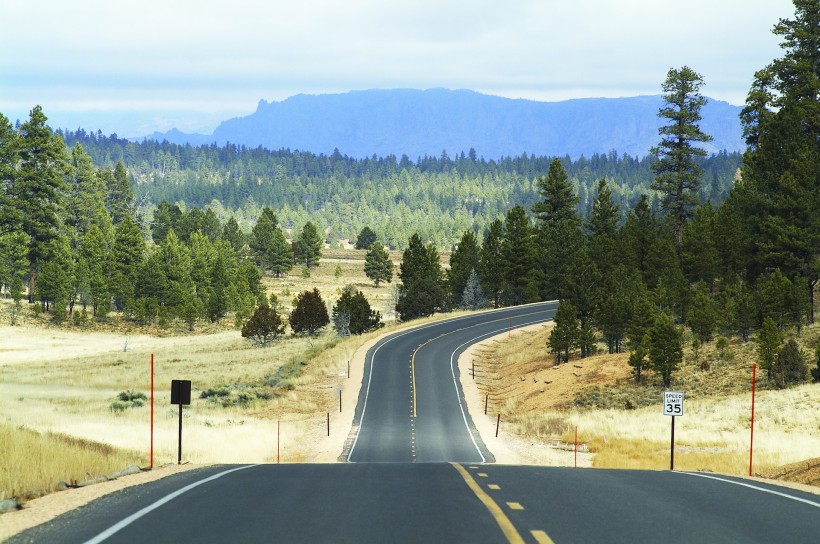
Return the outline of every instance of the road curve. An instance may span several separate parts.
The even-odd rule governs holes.
[[[124,489],[9,539],[10,544],[35,542],[84,543],[128,543],[165,542],[205,544],[233,542],[424,543],[644,543],[673,542],[817,544],[820,496],[729,478],[660,471],[635,471],[434,463],[344,463],[332,465],[280,465],[222,466],[182,473],[152,483]]]
[[[363,386],[360,393],[351,433],[340,460],[352,462],[451,462],[481,463],[494,460],[480,438],[466,409],[458,377],[457,357],[473,343],[507,330],[550,320],[555,315],[556,301],[514,307],[437,322],[386,337],[369,350],[366,359]]]

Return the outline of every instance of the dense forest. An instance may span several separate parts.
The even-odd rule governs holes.
[[[521,156],[489,160],[477,157],[474,149],[455,157],[421,157],[412,162],[407,156],[374,157],[360,161],[335,153],[329,156],[289,150],[249,149],[232,145],[196,147],[151,141],[133,142],[80,130],[57,132],[70,148],[79,143],[98,167],[112,168],[121,161],[127,169],[138,201],[143,204],[148,215],[164,199],[183,208],[212,208],[222,222],[233,215],[243,230],[248,231],[265,206],[275,211],[284,229],[297,231],[309,220],[325,233],[329,244],[354,237],[365,225],[374,229],[387,247],[403,249],[413,231],[442,248],[451,248],[465,229],[481,234],[493,220],[504,215],[513,202],[529,208],[537,200],[536,180],[547,173],[552,157]],[[561,159],[579,198],[578,211],[583,218],[590,213],[598,179],[609,179],[620,208],[628,211],[644,193],[655,213],[661,209],[657,194],[651,190],[653,157],[635,158],[613,152],[572,161],[567,156]],[[722,153],[701,160],[707,182],[700,188],[699,197],[716,205],[725,200],[740,167],[740,153]]]
[[[694,347],[722,335],[757,340],[761,364],[780,387],[808,379],[808,356],[784,340],[815,319],[815,294],[820,275],[820,62],[819,0],[795,0],[796,19],[775,25],[787,54],[757,72],[741,117],[748,149],[743,156],[723,154],[707,158],[699,144],[711,138],[699,130],[702,77],[688,67],[670,70],[664,87],[663,125],[652,158],[634,159],[613,153],[580,160],[525,156],[486,161],[471,153],[453,157],[354,159],[289,151],[126,142],[115,137],[52,131],[39,105],[27,121],[16,126],[0,114],[0,288],[13,299],[12,323],[25,295],[38,312],[48,312],[54,321],[104,319],[113,311],[139,323],[218,321],[232,314],[239,324],[269,302],[260,281],[263,273],[279,276],[298,266],[306,274],[317,263],[328,236],[376,239],[368,248],[373,281],[389,281],[378,263],[386,259],[381,243],[404,248],[396,312],[404,320],[461,307],[513,305],[542,300],[560,299],[549,347],[558,362],[592,353],[602,340],[612,352],[628,347],[637,382],[645,367],[659,373],[666,387],[682,357],[682,325],[691,332]],[[437,248],[453,248],[448,269],[442,269]]]

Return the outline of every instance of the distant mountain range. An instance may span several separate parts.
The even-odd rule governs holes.
[[[254,114],[224,121],[209,135],[184,133],[177,130],[153,134],[145,138],[194,145],[231,142],[249,147],[284,148],[330,154],[337,148],[344,155],[358,158],[406,154],[412,161],[424,155],[439,156],[445,150],[451,157],[474,148],[478,156],[489,159],[526,154],[578,157],[613,151],[643,158],[659,140],[658,129],[665,122],[656,115],[663,102],[661,95],[620,98],[590,98],[551,102],[503,98],[470,91],[437,89],[423,90],[396,89],[356,91],[342,94],[296,95],[280,102],[260,101]],[[715,139],[704,147],[711,153],[722,151],[742,151],[745,147],[738,115],[742,107],[710,99],[702,111],[701,129]]]

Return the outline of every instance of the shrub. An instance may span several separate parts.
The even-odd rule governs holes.
[[[283,334],[285,326],[276,309],[265,303],[259,306],[249,320],[243,325],[241,333],[242,337],[250,339],[259,345],[264,346],[275,340]]]
[[[806,380],[807,372],[806,355],[799,347],[794,339],[789,339],[778,352],[773,364],[772,373],[777,387],[782,389],[792,385],[800,384]]]
[[[320,329],[327,325],[330,321],[326,307],[317,288],[315,288],[311,291],[304,291],[297,296],[294,310],[290,314],[290,324],[293,334],[305,334],[311,336],[317,334]]]

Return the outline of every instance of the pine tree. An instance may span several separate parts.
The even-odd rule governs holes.
[[[269,261],[271,251],[274,244],[274,233],[278,226],[278,220],[276,216],[270,208],[265,207],[251,231],[250,241],[249,245],[255,256],[257,264],[264,268],[272,267]]]
[[[477,272],[473,269],[471,272],[462,294],[459,307],[466,310],[477,310],[487,308],[489,303],[480,284]]]
[[[75,250],[80,246],[92,226],[97,226],[105,237],[111,235],[112,223],[105,206],[106,188],[105,181],[95,170],[91,158],[78,142],[72,150],[72,174],[69,178],[68,189],[68,196],[65,203],[66,215],[66,223],[75,230],[76,238],[72,243]]]
[[[355,288],[348,287],[343,290],[342,295],[332,309],[332,319],[337,333],[341,336],[352,334],[359,335],[382,326],[380,313],[371,309],[370,305],[363,293]]]
[[[59,234],[50,240],[46,248],[47,256],[44,260],[37,287],[37,296],[46,309],[52,308],[56,322],[64,321],[67,306],[71,302],[72,288],[75,282],[75,266],[68,237],[64,234]]]
[[[481,286],[490,297],[494,308],[499,308],[503,289],[504,280],[503,269],[504,264],[502,250],[502,245],[504,237],[504,228],[501,219],[496,219],[489,226],[479,254],[479,265],[478,269]]]
[[[773,376],[773,364],[782,342],[782,337],[775,321],[770,317],[766,317],[763,322],[763,325],[758,336],[758,344],[757,351],[761,368],[767,371],[767,376],[770,381]]]
[[[210,289],[207,300],[207,316],[211,322],[217,322],[227,314],[228,308],[228,297],[227,290],[230,283],[230,272],[229,263],[232,257],[227,253],[233,249],[228,242],[223,242],[224,245],[217,246],[211,265],[209,272],[209,279]]]
[[[657,175],[651,187],[663,194],[662,207],[672,216],[675,226],[675,239],[678,246],[682,243],[683,226],[689,216],[691,207],[697,202],[697,194],[700,187],[703,170],[696,159],[706,155],[706,150],[693,144],[711,141],[712,137],[705,134],[701,131],[698,124],[701,119],[700,110],[706,103],[706,99],[700,94],[699,90],[703,83],[702,76],[687,66],[678,69],[670,68],[663,86],[665,104],[659,111],[658,116],[669,121],[670,125],[662,126],[659,130],[662,140],[655,146],[649,152],[659,158],[651,167]]]
[[[450,260],[450,268],[446,272],[448,287],[450,294],[450,306],[454,307],[458,306],[469,278],[471,272],[478,268],[479,256],[479,247],[474,233],[470,230],[464,232],[455,250],[451,253]]]
[[[105,317],[111,309],[111,291],[109,285],[110,268],[112,259],[108,244],[102,232],[97,225],[92,225],[82,242],[78,250],[77,277],[82,286],[81,297],[85,307],[85,301],[91,302],[93,315],[99,318]]]
[[[569,269],[573,264],[584,242],[581,230],[582,223],[578,213],[577,206],[580,199],[575,194],[561,161],[555,158],[550,165],[548,177],[539,179],[537,189],[543,200],[534,204],[532,210],[536,216],[538,227],[538,244],[535,256],[538,265],[531,266],[532,272],[529,279],[537,283],[538,293],[541,299],[566,298],[567,287],[566,282],[570,275]]]
[[[719,273],[720,259],[715,241],[716,236],[715,227],[715,214],[711,204],[707,202],[695,210],[693,219],[684,225],[680,250],[680,260],[685,274],[690,282],[695,283],[703,280],[710,287]]]
[[[508,303],[512,305],[517,305],[537,301],[538,297],[537,287],[532,275],[535,268],[535,247],[534,232],[530,225],[523,207],[517,206],[508,211],[504,228],[505,235],[501,247],[504,292]]]
[[[700,343],[704,344],[711,341],[713,337],[717,323],[718,316],[714,301],[707,293],[705,285],[701,284],[696,290],[691,306],[689,309],[686,323]]]
[[[152,239],[156,245],[161,245],[164,241],[170,230],[175,230],[178,226],[182,213],[178,206],[169,204],[165,199],[159,205],[155,212],[151,228]]]
[[[354,247],[358,250],[369,249],[372,244],[378,240],[376,233],[366,225],[359,233]]]
[[[660,375],[664,387],[670,387],[672,375],[678,368],[683,359],[682,335],[670,317],[665,313],[661,313],[647,333],[649,343],[647,350],[650,366],[653,371]]]
[[[544,199],[534,204],[531,209],[541,223],[551,224],[568,222],[580,227],[580,221],[577,211],[577,205],[580,200],[574,193],[572,186],[569,181],[567,173],[559,159],[552,159],[547,177],[540,177],[537,182],[537,191]]]
[[[620,213],[619,209],[613,198],[613,193],[606,180],[603,178],[598,181],[597,196],[593,203],[592,211],[586,225],[589,235],[591,252],[594,259],[606,268],[612,268],[620,259],[620,249],[617,242]]]
[[[64,176],[70,167],[65,145],[61,137],[53,133],[46,124],[47,119],[39,105],[31,110],[29,120],[21,125],[19,131],[19,167],[14,178],[14,184],[10,191],[14,205],[22,220],[22,229],[28,236],[30,272],[29,277],[29,296],[36,291],[37,274],[48,258],[48,242],[57,236],[57,228],[59,223],[58,212],[62,206],[62,196],[64,189]]]
[[[16,183],[17,170],[16,166],[18,162],[20,141],[17,133],[12,126],[8,118],[0,112],[0,237],[6,234],[20,231],[23,217],[21,211],[16,204],[14,190]]]
[[[112,220],[114,225],[118,225],[127,217],[132,216],[133,210],[134,193],[128,175],[127,171],[122,161],[118,161],[113,171],[110,176],[106,176],[107,184],[107,193],[105,205]]]
[[[380,282],[384,282],[391,283],[393,275],[393,263],[389,255],[382,245],[382,244],[376,241],[369,246],[365,259],[364,270],[366,276],[373,281],[377,288]]]
[[[318,266],[324,244],[324,239],[320,236],[315,224],[309,221],[303,227],[296,243],[295,259],[309,269]]]
[[[290,271],[293,267],[293,253],[292,246],[288,244],[283,231],[277,227],[273,233],[272,245],[266,254],[266,261],[274,276],[278,278]]]
[[[547,344],[550,352],[555,354],[555,364],[557,365],[563,362],[568,362],[570,357],[570,352],[576,347],[580,332],[580,325],[577,316],[577,312],[571,302],[567,301],[560,301],[554,319],[554,326],[549,336]]]
[[[783,389],[792,385],[798,385],[806,381],[808,370],[806,362],[807,356],[799,347],[794,339],[789,339],[779,350],[775,359],[772,372],[775,382],[778,388]]]
[[[146,247],[141,230],[128,215],[115,227],[115,237],[112,252],[112,267],[110,285],[111,292],[113,296],[115,308],[119,310],[129,307],[136,295],[135,288],[140,267],[145,257]]]
[[[648,286],[655,285],[649,267],[649,251],[655,244],[658,234],[658,225],[649,205],[646,195],[642,195],[632,211],[628,215],[621,233],[623,244],[625,263],[631,268],[640,272],[643,282]]]
[[[315,288],[311,291],[305,291],[298,294],[295,302],[295,306],[290,315],[289,322],[293,335],[302,334],[312,336],[316,335],[320,329],[327,325],[330,321],[326,307],[317,288]]]
[[[401,281],[399,299],[395,309],[402,321],[429,316],[442,309],[446,301],[446,293],[444,277],[436,247],[432,244],[424,245],[418,233],[414,233],[409,240],[408,247],[404,252],[400,268],[399,277]]]
[[[744,157],[744,182],[750,186],[750,193],[757,196],[745,215],[747,231],[756,235],[756,268],[763,270],[778,268],[788,277],[800,276],[806,279],[804,298],[809,323],[814,321],[814,290],[820,278],[820,219],[816,212],[820,194],[820,166],[817,161],[820,145],[817,135],[820,131],[820,37],[820,3],[816,0],[795,0],[795,19],[781,19],[772,31],[780,38],[785,54],[757,73],[742,116],[744,132],[751,147]]]
[[[232,215],[224,225],[222,231],[222,239],[228,241],[235,252],[239,252],[244,245],[244,236],[236,220]]]

